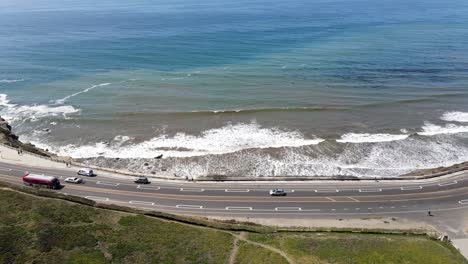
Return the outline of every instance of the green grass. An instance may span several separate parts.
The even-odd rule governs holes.
[[[407,264],[456,263],[467,263],[467,261],[450,245],[429,238],[425,236],[404,235],[362,234],[336,233],[279,233],[267,235],[250,234],[248,239],[265,244],[270,245],[285,252],[298,263],[342,263],[371,264],[384,263]]]
[[[226,263],[231,253],[234,238],[231,233],[219,229],[202,227],[194,220],[197,225],[192,225],[169,221],[143,215],[102,209],[87,205],[49,198],[44,198],[8,190],[0,189],[0,263],[74,263],[97,263],[216,263]],[[298,263],[420,263],[426,264],[437,263],[468,263],[451,245],[432,240],[425,236],[342,233],[318,233],[296,232],[261,233],[272,229],[254,225],[253,230],[260,230],[260,233],[248,232],[247,239],[276,248],[284,252]],[[240,264],[275,263],[287,263],[286,259],[278,253],[240,240],[238,253],[235,262]],[[235,231],[240,227],[235,224],[221,223],[222,228],[226,229],[231,225]],[[183,218],[185,222],[190,222],[188,218]]]
[[[233,237],[225,232],[164,221],[144,216],[108,211],[57,200],[40,198],[11,191],[0,190],[0,263],[25,263],[33,260],[37,263],[212,263],[224,263],[228,259],[232,245]]]
[[[235,264],[249,264],[253,263],[258,264],[286,264],[288,263],[282,256],[277,253],[271,251],[258,246],[251,245],[245,242],[239,241],[239,247],[236,258]]]

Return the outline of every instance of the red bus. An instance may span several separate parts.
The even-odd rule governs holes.
[[[56,177],[43,175],[29,174],[28,173],[23,176],[23,183],[28,186],[45,187],[51,189],[59,189],[61,185],[59,180]]]

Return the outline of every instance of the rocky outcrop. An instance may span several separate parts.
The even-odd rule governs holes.
[[[20,141],[18,136],[11,132],[12,128],[5,119],[4,119],[0,117],[0,144],[2,144],[10,146],[24,151],[29,152],[43,156],[47,157],[51,157],[54,156],[54,155],[45,150],[36,147],[35,145],[27,143],[23,143]]]

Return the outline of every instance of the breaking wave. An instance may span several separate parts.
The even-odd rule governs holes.
[[[363,143],[370,142],[368,143],[383,142],[387,142],[406,139],[410,136],[409,135],[401,134],[402,135],[388,134],[372,134],[364,133],[360,134],[356,133],[349,133],[342,136],[341,139],[336,140],[337,142],[344,143]]]
[[[468,113],[466,112],[462,112],[457,111],[453,112],[445,112],[441,118],[442,120],[452,122],[459,122],[461,123],[468,122]]]
[[[94,89],[98,87],[107,86],[111,84],[112,83],[101,83],[103,84],[94,85],[78,92],[72,94],[60,99],[56,100],[55,101],[56,104],[63,104],[69,99],[78,95],[89,92],[89,91]]]
[[[26,80],[24,79],[0,79],[0,83],[11,83],[22,82]]]
[[[23,122],[27,120],[36,121],[42,118],[47,117],[52,117],[61,116],[68,119],[68,115],[74,114],[78,114],[81,109],[77,109],[70,105],[57,106],[41,105],[19,105],[11,103],[6,94],[0,94],[0,116],[1,116],[8,121],[13,123],[18,122]]]
[[[468,126],[460,126],[453,124],[446,124],[445,126],[441,126],[426,122],[422,128],[422,132],[418,132],[419,135],[428,136],[432,136],[440,134],[452,134],[463,133],[468,132]]]
[[[119,142],[119,144],[111,144],[114,142],[101,142],[93,145],[79,146],[72,144],[60,147],[41,146],[51,150],[61,155],[69,155],[75,158],[84,158],[102,156],[114,158],[143,158],[154,157],[162,154],[167,157],[185,157],[232,153],[242,150],[249,149],[277,148],[284,147],[297,147],[318,144],[324,140],[320,139],[306,139],[300,132],[294,131],[287,131],[276,128],[264,128],[256,123],[245,124],[241,123],[236,125],[230,124],[220,128],[216,128],[205,131],[199,135],[193,135],[182,133],[178,133],[173,136],[163,135],[139,143],[124,145],[120,144],[132,139],[128,137],[118,136],[113,140]],[[40,146],[40,142],[32,142]]]

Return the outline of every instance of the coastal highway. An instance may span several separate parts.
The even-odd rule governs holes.
[[[85,180],[85,184],[69,184],[64,182],[64,178],[68,177],[77,176],[73,171],[56,169],[34,168],[0,162],[0,179],[4,181],[22,184],[21,177],[26,172],[55,176],[59,178],[64,186],[59,192],[87,197],[93,200],[120,203],[125,203],[131,206],[144,207],[170,212],[195,214],[199,213],[217,215],[242,215],[246,216],[265,215],[292,215],[357,214],[376,215],[390,213],[423,212],[456,209],[468,209],[468,172],[462,173],[448,177],[429,180],[389,181],[358,181],[344,182],[340,181],[282,182],[187,182],[155,181],[146,185],[133,183],[132,177],[120,178],[102,176],[90,177],[81,177]],[[288,196],[280,197],[271,197],[268,191],[273,188],[284,188]]]
[[[96,201],[180,214],[230,217],[306,219],[311,218],[360,218],[392,216],[424,221],[441,227],[453,237],[465,237],[463,225],[468,221],[468,172],[462,172],[448,176],[427,180],[365,181],[353,181],[349,182],[335,181],[285,182],[204,182],[164,181],[154,180],[151,184],[143,185],[135,184],[132,177],[118,177],[99,175],[95,177],[83,177],[85,184],[70,184],[63,182],[66,177],[77,176],[73,170],[32,167],[0,162],[0,180],[21,185],[21,177],[26,172],[55,176],[59,178],[64,187],[57,192],[85,197]],[[271,197],[268,191],[273,188],[284,188],[288,196],[280,197]],[[427,216],[428,210],[433,213],[434,217]]]

